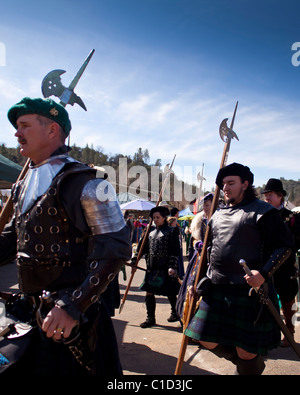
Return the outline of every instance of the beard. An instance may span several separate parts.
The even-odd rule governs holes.
[[[234,205],[236,200],[235,198],[230,198],[226,199],[225,197],[225,201],[226,205]]]
[[[226,198],[226,196],[224,196],[224,198],[226,205],[235,205],[240,202],[244,199],[244,191],[241,187],[240,193],[237,196],[233,197]]]

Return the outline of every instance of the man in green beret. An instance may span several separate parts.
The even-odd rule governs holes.
[[[17,258],[19,285],[28,309],[22,312],[32,316],[41,299],[45,298],[44,307],[38,315],[38,325],[34,322],[30,346],[19,361],[15,356],[15,344],[9,339],[0,343],[0,357],[4,363],[0,364],[0,372],[16,374],[20,371],[24,374],[63,375],[77,375],[96,374],[115,375],[122,374],[115,336],[108,310],[107,302],[102,295],[122,266],[131,256],[131,245],[128,231],[113,188],[105,179],[96,179],[96,170],[69,157],[65,140],[72,129],[68,114],[64,107],[50,99],[33,99],[26,97],[9,110],[8,118],[15,128],[21,154],[32,160],[25,178],[13,187],[14,215],[0,236],[0,262],[12,258]],[[100,197],[99,190],[104,192]]]
[[[30,157],[35,164],[37,164],[48,158],[54,151],[63,145],[66,138],[69,134],[71,129],[71,123],[67,112],[65,108],[51,99],[39,99],[41,98],[31,99],[26,97],[10,109],[8,113],[8,117],[13,126],[17,129],[16,136],[20,145],[20,152],[23,156]]]

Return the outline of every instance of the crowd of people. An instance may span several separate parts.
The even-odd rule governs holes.
[[[294,334],[293,319],[295,298],[298,288],[296,265],[296,252],[299,248],[299,218],[284,207],[285,192],[279,179],[269,179],[263,192],[266,202],[258,198],[253,186],[254,176],[248,167],[235,162],[219,170],[215,183],[224,192],[224,201],[210,217],[213,194],[206,195],[201,201],[202,209],[194,218],[190,227],[188,266],[184,271],[181,229],[177,222],[179,210],[161,204],[150,211],[151,227],[148,233],[134,235],[134,230],[142,227],[142,217],[135,222],[129,212],[123,216],[113,188],[105,178],[96,178],[95,170],[71,158],[65,141],[71,130],[71,122],[64,107],[50,99],[37,99],[25,98],[8,110],[8,118],[15,128],[21,154],[31,160],[27,174],[12,190],[14,211],[0,238],[0,261],[17,260],[20,294],[8,297],[7,312],[13,317],[30,325],[26,334],[12,339],[8,336],[10,328],[0,343],[0,372],[4,375],[16,374],[63,375],[105,375],[116,376],[122,374],[117,344],[111,320],[112,311],[118,303],[118,274],[127,261],[135,264],[139,251],[145,257],[147,270],[140,290],[145,292],[147,316],[140,326],[148,329],[156,324],[156,295],[167,296],[171,307],[169,322],[182,321],[184,334],[215,354],[231,361],[236,365],[237,373],[244,375],[261,375],[265,366],[263,356],[281,343],[280,328],[253,292],[249,297],[249,289],[264,286],[277,309],[281,305],[287,327]],[[207,268],[199,284],[194,284],[201,252],[207,254]],[[184,321],[186,306],[191,298],[199,298],[200,302],[190,322]],[[243,258],[251,270],[251,274],[245,274],[239,262]],[[203,241],[208,231],[209,248],[203,252]],[[132,241],[138,241],[136,252],[132,255]],[[284,338],[281,345],[288,345]]]

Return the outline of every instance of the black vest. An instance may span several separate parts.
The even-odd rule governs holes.
[[[258,199],[250,201],[244,201],[234,206],[221,208],[214,213],[209,223],[210,227],[212,245],[210,253],[210,263],[208,271],[208,275],[212,280],[213,283],[236,284],[241,284],[245,283],[243,267],[239,264],[239,259],[244,259],[247,263],[250,269],[259,269],[262,263],[262,254],[263,242],[261,233],[257,224],[259,220],[267,211],[272,210],[272,206]]]
[[[179,240],[178,233],[177,229],[164,224],[158,228],[154,226],[149,233],[149,248],[147,260],[147,264],[151,269],[156,270],[154,269],[168,268],[169,265],[172,265],[172,256],[179,256]]]

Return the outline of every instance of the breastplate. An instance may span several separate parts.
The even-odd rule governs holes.
[[[249,203],[240,206],[226,207],[215,212],[210,221],[210,226],[212,242],[212,246],[210,256],[210,264],[208,274],[212,281],[218,283],[232,283],[237,284],[244,283],[244,272],[238,261],[243,258],[251,269],[258,269],[262,263],[262,237],[257,222],[263,214],[273,207],[257,199]]]
[[[84,235],[72,225],[59,199],[59,185],[63,178],[75,170],[70,169],[55,177],[46,191],[34,201],[32,206],[25,212],[23,212],[23,205],[19,205],[18,192],[23,191],[22,184],[18,186],[14,195],[15,207],[15,222],[17,238],[17,260],[19,275],[20,286],[23,291],[27,293],[33,293],[45,289],[60,276],[64,268],[66,268],[82,265],[86,256],[86,244],[84,241]]]
[[[31,208],[29,211],[23,214],[17,210],[16,215],[17,249],[18,262],[29,261],[39,264],[58,264],[69,265],[70,252],[69,225],[68,219],[64,210],[58,203],[56,194],[58,193],[55,185],[52,185]]]

